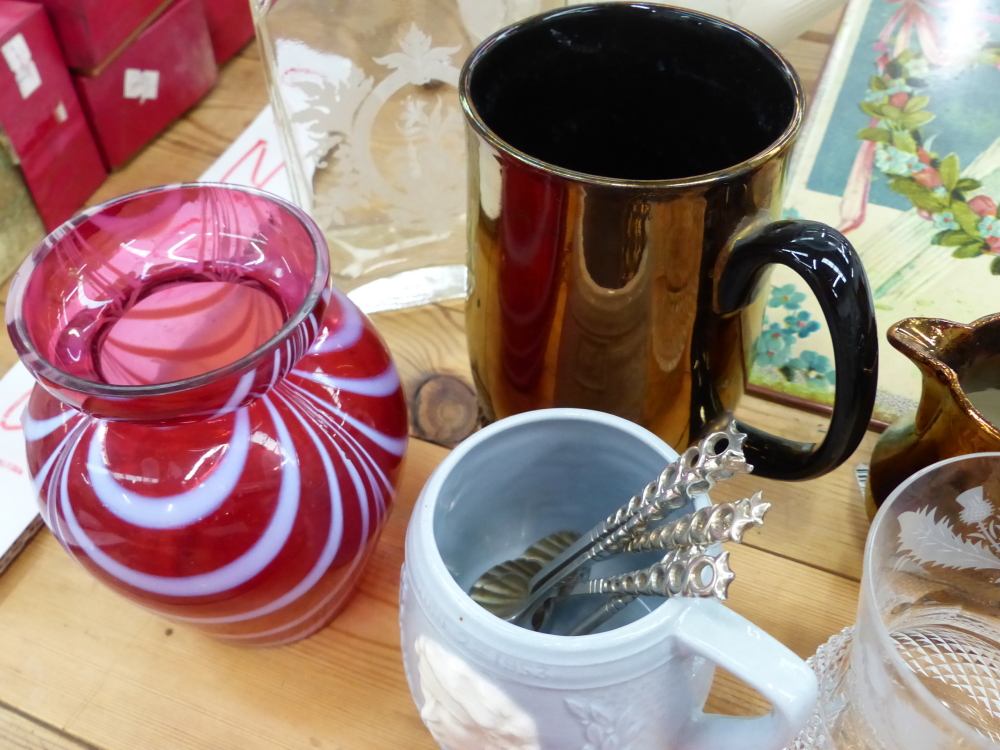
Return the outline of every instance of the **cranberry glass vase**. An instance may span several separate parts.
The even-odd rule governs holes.
[[[7,329],[21,359],[38,381],[22,419],[30,470],[38,489],[43,519],[64,548],[94,576],[119,593],[173,621],[192,625],[228,642],[255,645],[286,643],[308,636],[329,622],[348,600],[373,549],[391,503],[407,438],[405,403],[392,359],[373,325],[349,300],[330,286],[326,241],[311,220],[293,205],[261,192],[230,186],[197,184],[168,186],[126,196],[85,212],[53,232],[20,268],[7,303]]]

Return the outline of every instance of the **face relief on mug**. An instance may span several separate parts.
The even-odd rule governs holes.
[[[843,235],[817,222],[778,222],[787,158],[802,120],[803,96],[796,74],[775,49],[747,31],[706,15],[659,5],[612,3],[567,8],[537,16],[498,32],[472,53],[463,70],[459,89],[470,132],[469,290],[466,315],[471,364],[483,415],[493,420],[532,409],[563,406],[603,410],[647,427],[679,451],[729,419],[743,393],[766,299],[761,295],[772,263],[786,264],[804,276],[823,306],[834,343],[838,392],[826,440],[814,446],[779,441],[749,427],[748,458],[760,475],[799,480],[829,471],[853,452],[866,428],[874,401],[878,346],[871,295],[861,263]]]

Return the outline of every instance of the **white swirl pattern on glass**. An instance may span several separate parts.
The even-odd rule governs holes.
[[[105,508],[118,517],[136,526],[151,529],[176,529],[195,523],[218,510],[236,487],[245,468],[250,446],[250,422],[246,407],[235,412],[232,435],[222,458],[205,480],[190,490],[172,496],[149,498],[122,487],[114,478],[104,459],[108,422],[100,422],[91,437],[87,460],[87,473],[93,490]]]
[[[405,451],[406,439],[385,434],[333,405],[337,390],[368,398],[401,398],[399,377],[392,362],[377,376],[352,378],[296,369],[283,381],[277,381],[298,357],[299,336],[291,336],[287,347],[276,350],[267,394],[243,406],[258,371],[242,376],[222,412],[232,413],[231,435],[222,455],[193,489],[167,496],[150,497],[123,487],[107,458],[109,423],[71,410],[40,421],[24,415],[26,440],[39,441],[64,426],[68,431],[34,477],[46,523],[66,549],[87,559],[109,576],[127,586],[153,596],[143,603],[173,620],[214,626],[251,621],[287,608],[313,590],[330,569],[345,542],[345,502],[357,503],[350,539],[358,547],[343,565],[344,575],[320,598],[290,613],[286,621],[270,619],[236,632],[215,633],[217,637],[238,641],[263,639],[270,644],[294,641],[323,626],[328,609],[354,581],[354,573],[365,559],[373,529],[384,519],[394,486],[371,449],[399,458]],[[276,504],[267,525],[253,544],[237,558],[214,569],[187,576],[155,575],[129,567],[104,550],[105,534],[85,531],[74,509],[70,478],[75,456],[84,452],[87,483],[102,507],[114,517],[141,530],[179,530],[200,523],[223,507],[247,470],[254,435],[263,428],[261,404],[273,425],[276,449],[280,454],[280,475]],[[191,598],[222,594],[247,584],[273,563],[288,543],[299,512],[303,489],[298,452],[307,449],[316,453],[323,468],[331,516],[323,545],[308,570],[294,585],[245,611],[214,616],[179,615],[176,604],[158,608],[155,597]],[[335,292],[343,313],[334,332],[312,320],[317,344],[309,349],[311,355],[346,351],[363,339],[364,320],[347,298]],[[337,466],[347,473],[348,495],[341,491]],[[298,428],[299,447],[282,415]]]
[[[153,575],[134,570],[117,561],[102,550],[86,533],[80,525],[72,508],[68,486],[70,461],[65,462],[59,485],[60,508],[73,539],[94,563],[119,580],[136,589],[165,596],[186,597],[204,596],[231,590],[247,582],[266,568],[277,556],[288,540],[299,507],[300,487],[298,457],[287,428],[280,416],[265,395],[264,403],[274,421],[283,455],[281,479],[276,510],[266,530],[249,550],[232,562],[207,573],[174,577]],[[80,442],[79,437],[69,453],[74,454]]]

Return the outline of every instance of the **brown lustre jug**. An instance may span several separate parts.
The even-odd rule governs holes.
[[[866,493],[866,502],[870,516],[904,479],[921,469],[943,459],[965,454],[1000,451],[1000,317],[999,313],[978,319],[969,325],[931,318],[909,318],[892,325],[887,334],[890,343],[915,363],[923,374],[922,394],[917,409],[899,420],[884,432],[873,451]]]

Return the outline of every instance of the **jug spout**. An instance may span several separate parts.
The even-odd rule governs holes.
[[[973,326],[957,323],[942,319],[914,317],[902,320],[891,326],[887,333],[887,337],[892,345],[911,360],[923,371],[928,374],[936,374],[951,368],[948,354],[957,343],[973,331]]]
[[[872,453],[866,496],[871,514],[903,480],[918,470],[943,459],[971,453],[1000,451],[1000,354],[1000,317],[999,313],[965,324],[931,318],[909,318],[896,323],[889,329],[887,337],[892,345],[917,365],[923,375],[921,396],[916,411],[901,418],[883,433]]]

